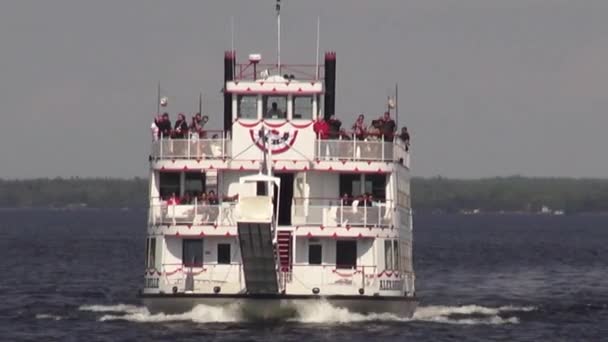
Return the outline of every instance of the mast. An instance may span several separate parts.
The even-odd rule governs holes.
[[[281,3],[280,5],[281,0],[276,0],[276,4],[275,7],[277,15],[277,60],[278,74],[281,75],[281,60],[280,56],[281,44],[281,28],[280,13]]]
[[[157,106],[156,115],[160,114],[161,96],[161,90],[160,81],[158,82],[157,91],[157,100],[156,102]]]

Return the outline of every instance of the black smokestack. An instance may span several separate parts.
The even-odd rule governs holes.
[[[224,59],[224,110],[224,131],[231,131],[232,121],[232,94],[226,91],[227,82],[234,80],[235,56],[235,51],[226,51]]]
[[[335,114],[335,96],[336,74],[336,52],[325,52],[325,86],[324,109],[324,116],[325,120],[328,120],[330,116]]]

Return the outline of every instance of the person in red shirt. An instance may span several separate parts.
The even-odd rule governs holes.
[[[321,117],[315,123],[314,122],[313,129],[317,135],[320,139],[327,139],[329,134],[329,126],[327,122]]]
[[[167,204],[172,205],[178,205],[180,204],[180,200],[179,197],[177,197],[175,193],[172,193],[172,194],[168,201],[167,200]]]

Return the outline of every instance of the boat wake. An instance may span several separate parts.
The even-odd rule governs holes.
[[[535,307],[508,306],[496,307],[487,307],[475,305],[457,306],[422,306],[418,308],[412,318],[404,318],[391,314],[371,314],[365,315],[351,312],[342,308],[335,307],[326,302],[304,305],[298,305],[293,316],[285,317],[284,321],[296,323],[319,324],[338,324],[356,322],[429,322],[447,324],[478,325],[490,325],[515,324],[519,323],[518,313],[534,311]],[[103,314],[97,320],[102,321],[127,321],[141,323],[170,322],[182,321],[198,323],[214,323],[245,322],[249,321],[242,316],[238,305],[222,307],[199,305],[189,312],[178,314],[152,314],[145,307],[141,306],[119,304],[117,305],[91,305],[81,306],[79,310]]]

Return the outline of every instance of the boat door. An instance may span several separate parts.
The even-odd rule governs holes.
[[[294,173],[275,173],[274,176],[280,178],[281,185],[280,188],[280,203],[278,203],[279,213],[278,221],[278,225],[283,226],[287,226],[291,225],[291,210],[293,198],[294,191]],[[277,190],[275,186],[274,202],[275,208],[277,205]]]

